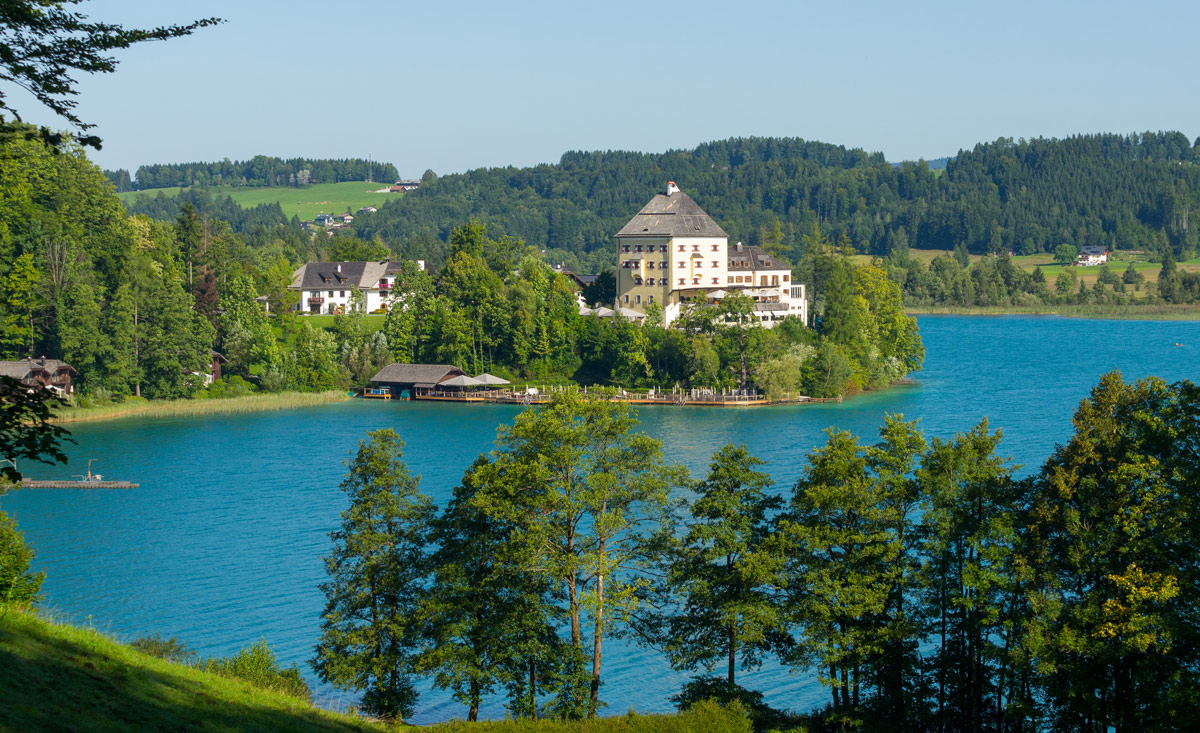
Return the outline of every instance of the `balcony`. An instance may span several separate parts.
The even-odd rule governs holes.
[[[313,296],[308,299],[308,302],[313,305],[317,305],[325,303],[325,297],[321,296]]]
[[[380,282],[378,285],[379,289],[384,290],[390,290],[393,284],[386,282]]]

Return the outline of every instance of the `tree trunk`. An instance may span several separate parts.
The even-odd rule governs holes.
[[[604,605],[604,575],[596,575],[596,605],[594,629],[592,675],[590,697],[592,705],[589,711],[589,717],[594,717],[598,702],[598,693],[600,681],[602,654],[603,621]],[[604,552],[603,544],[599,551]]]
[[[480,685],[477,680],[472,679],[470,686],[470,705],[468,713],[468,722],[475,722],[477,721],[481,695]]]
[[[532,657],[529,662],[529,687],[530,709],[532,718],[536,720],[538,717],[538,712],[536,692],[536,662]]]
[[[731,686],[735,684],[736,648],[736,625],[731,623],[728,630],[728,682]]]
[[[134,327],[135,369],[135,396],[141,398],[140,385],[140,348],[138,334],[138,329],[139,323],[137,302],[135,293],[134,300]]]
[[[839,690],[837,669],[834,665],[830,665],[829,669],[830,677],[832,681],[831,686],[833,701],[833,708],[836,711],[841,709],[841,701],[839,695]]]

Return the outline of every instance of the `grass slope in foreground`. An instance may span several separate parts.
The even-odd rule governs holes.
[[[95,631],[47,622],[28,612],[0,605],[0,730],[24,731],[55,730],[120,731],[135,730],[276,731],[350,731],[383,730],[365,720],[317,709],[300,699],[257,688],[243,681],[218,676],[142,654]]]
[[[670,715],[625,715],[577,721],[524,720],[469,723],[455,721],[431,726],[390,726],[350,715],[335,713],[312,707],[304,700],[146,655],[92,630],[46,621],[35,613],[0,604],[0,730],[25,731],[56,730],[99,731],[157,730],[226,731],[401,731],[503,733],[680,733],[695,731],[718,733],[751,733],[751,723],[741,710],[702,703],[685,713]]]
[[[313,220],[319,213],[338,214],[353,212],[364,206],[378,207],[388,201],[401,197],[402,193],[377,193],[378,189],[388,188],[388,183],[358,182],[316,184],[302,188],[292,187],[249,187],[215,186],[207,187],[212,196],[228,196],[244,208],[251,208],[262,204],[279,203],[283,211],[289,218],[296,214],[303,221]],[[125,202],[134,201],[140,194],[154,199],[160,192],[169,197],[177,196],[183,188],[164,188],[125,192],[117,195]]]

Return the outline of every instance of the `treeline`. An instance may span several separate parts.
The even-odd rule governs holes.
[[[223,185],[246,187],[293,186],[300,187],[311,184],[351,181],[374,181],[391,184],[400,177],[394,164],[360,159],[336,159],[280,158],[260,155],[248,160],[146,165],[140,166],[132,182],[126,170],[104,171],[119,191],[160,188]]]
[[[1033,476],[1018,479],[986,420],[952,439],[926,438],[916,422],[888,415],[871,445],[837,428],[807,456],[807,469],[789,492],[780,493],[745,446],[721,447],[700,481],[667,460],[658,441],[639,433],[628,406],[566,393],[501,428],[495,450],[476,459],[440,513],[404,466],[399,438],[390,430],[371,432],[350,461],[343,487],[350,501],[326,564],[330,577],[315,668],[324,681],[364,692],[363,709],[385,717],[409,715],[418,701],[414,679],[427,676],[476,715],[483,700],[502,698],[513,716],[586,717],[602,707],[603,641],[623,633],[664,652],[675,670],[695,674],[675,699],[682,708],[700,699],[741,700],[763,730],[798,720],[763,704],[762,693],[739,686],[737,674],[771,660],[821,681],[830,701],[813,713],[808,730],[1188,730],[1200,687],[1200,578],[1196,563],[1200,461],[1192,447],[1200,436],[1200,387],[1151,378],[1128,384],[1115,372],[1104,376],[1074,414],[1075,433]]]
[[[188,188],[175,195],[167,195],[161,191],[154,193],[140,193],[123,204],[129,214],[144,216],[160,222],[175,222],[185,207],[190,207],[201,217],[225,221],[235,233],[249,233],[255,230],[286,226],[293,227],[298,234],[300,230],[298,218],[290,220],[283,212],[279,202],[260,204],[250,208],[246,208],[237,203],[230,196],[214,195],[206,188]]]
[[[1189,214],[1200,205],[1200,168],[1195,147],[1178,131],[1129,135],[1081,135],[1065,139],[999,140],[959,152],[939,175],[920,162],[892,166],[877,154],[795,139],[747,138],[708,143],[691,150],[652,154],[624,152],[566,153],[557,165],[482,169],[427,179],[420,189],[355,221],[355,229],[365,238],[379,237],[401,255],[412,243],[449,237],[448,223],[480,218],[496,234],[514,236],[545,251],[547,259],[593,273],[614,265],[612,235],[668,180],[675,180],[736,240],[763,245],[794,261],[804,254],[800,239],[815,223],[834,241],[844,238],[859,252],[882,255],[903,247],[947,249],[963,246],[973,254],[1011,251],[1018,255],[1052,251],[1062,243],[1160,251],[1170,248],[1178,259],[1200,250],[1200,238]]]
[[[1065,268],[1050,280],[1039,267],[1029,272],[1015,265],[1006,253],[987,255],[971,263],[964,247],[960,247],[951,255],[939,255],[927,265],[904,249],[893,250],[882,262],[890,277],[902,286],[905,304],[909,306],[951,306],[968,307],[1012,306],[1025,307],[1056,304],[1087,305],[1115,305],[1160,303],[1183,304],[1200,302],[1200,273],[1180,271],[1171,251],[1164,252],[1157,282],[1149,282],[1130,260],[1122,269],[1119,262],[1100,266],[1097,280],[1089,288],[1070,267]]]

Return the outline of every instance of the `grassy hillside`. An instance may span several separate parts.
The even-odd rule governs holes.
[[[24,731],[53,730],[121,731],[133,730],[262,731],[357,731],[384,730],[362,719],[317,709],[300,699],[258,689],[242,681],[217,676],[147,656],[91,630],[47,622],[27,612],[0,605],[0,730]]]
[[[300,699],[149,656],[94,631],[46,621],[35,614],[0,604],[0,731],[74,730],[79,731],[177,730],[198,731],[406,731],[510,733],[682,733],[693,731],[720,733],[751,733],[751,722],[740,708],[726,709],[710,704],[697,705],[688,713],[664,715],[624,715],[581,721],[501,721],[470,724],[456,721],[427,727],[387,726],[366,719],[317,709]]]
[[[374,193],[379,189],[387,187],[387,183],[343,182],[328,184],[316,184],[305,188],[283,187],[245,187],[215,186],[208,189],[215,196],[228,196],[244,208],[251,208],[261,204],[278,202],[287,216],[298,215],[301,220],[311,220],[321,213],[335,214],[356,211],[363,206],[380,206],[385,202],[402,197],[403,193]],[[117,195],[124,201],[130,201],[139,195],[156,196],[161,192],[168,196],[179,195],[180,187],[126,192]]]

